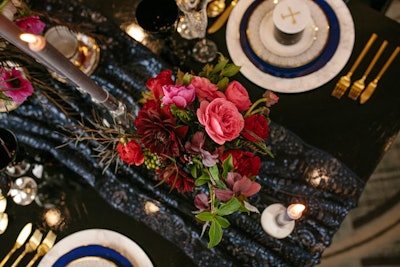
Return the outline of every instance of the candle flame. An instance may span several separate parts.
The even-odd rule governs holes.
[[[37,42],[37,38],[36,35],[28,33],[23,33],[20,35],[20,39],[25,42],[29,43],[33,43]]]
[[[302,213],[305,209],[305,205],[301,204],[291,204],[287,209],[287,213],[290,218],[294,220],[295,220],[299,219],[302,215]]]
[[[40,51],[43,49],[46,44],[46,42],[43,36],[33,34],[29,33],[24,33],[20,34],[20,39],[25,42],[29,44],[29,48],[34,51]]]

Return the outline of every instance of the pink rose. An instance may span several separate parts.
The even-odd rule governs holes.
[[[151,90],[153,94],[155,99],[158,101],[163,95],[163,91],[162,87],[165,85],[169,85],[173,84],[172,77],[172,71],[168,69],[164,70],[157,75],[156,77],[152,78],[151,78],[146,82],[146,86]]]
[[[163,99],[162,97],[162,102],[167,105],[174,104],[179,108],[185,108],[185,107],[193,102],[195,98],[195,89],[193,85],[184,86],[182,85],[176,84],[178,85],[166,85],[162,87],[164,95]]]
[[[228,100],[235,104],[239,111],[244,111],[248,110],[252,103],[251,102],[247,91],[243,86],[243,85],[236,81],[231,81],[233,82],[230,82],[225,92],[225,95]]]
[[[209,79],[196,76],[192,79],[191,84],[195,87],[197,98],[198,96],[199,101],[207,100],[210,101],[214,100],[216,98],[225,98],[225,97],[224,93],[218,90],[218,86],[212,83]]]
[[[244,126],[244,120],[242,116],[239,112],[236,106],[231,102],[223,98],[217,98],[210,102],[206,101],[201,101],[199,110],[197,108],[197,116],[200,123],[205,126],[205,129],[210,138],[218,144],[223,145],[227,141],[231,141],[238,137]]]
[[[26,32],[28,32],[34,34],[42,34],[43,31],[45,27],[45,23],[40,20],[39,17],[35,16],[30,16],[28,17],[24,17],[16,20],[15,22],[20,28]]]

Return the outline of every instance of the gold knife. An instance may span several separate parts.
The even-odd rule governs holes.
[[[20,232],[14,245],[7,255],[4,257],[0,264],[1,267],[5,265],[5,264],[8,260],[14,253],[14,252],[22,246],[28,238],[31,232],[32,228],[32,223],[29,223],[24,226],[24,227]]]
[[[207,32],[209,34],[215,33],[217,31],[225,24],[228,18],[234,7],[237,3],[240,0],[232,0],[230,4],[225,10],[216,20],[210,27]]]
[[[365,104],[363,103],[367,102],[374,92],[377,86],[377,84],[379,80],[393,61],[397,55],[400,51],[400,47],[398,46],[392,53],[388,60],[386,62],[373,81],[369,83],[367,87],[363,92],[360,97],[360,104]]]

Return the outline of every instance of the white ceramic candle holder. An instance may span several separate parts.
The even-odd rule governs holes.
[[[293,230],[295,225],[295,220],[300,218],[301,214],[305,207],[301,204],[294,204],[290,205],[288,210],[284,205],[277,203],[269,206],[262,212],[261,219],[261,224],[265,232],[274,237],[280,239],[287,237]],[[300,206],[300,211],[295,206],[295,205]]]

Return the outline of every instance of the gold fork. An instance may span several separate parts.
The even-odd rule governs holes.
[[[24,257],[27,253],[30,253],[36,250],[36,249],[40,243],[43,235],[41,231],[37,229],[35,231],[27,243],[26,242],[25,248],[24,250],[14,262],[11,266],[12,267],[16,267]]]
[[[366,44],[347,74],[343,76],[340,78],[331,94],[333,96],[339,99],[341,98],[350,85],[351,81],[351,77],[354,72],[359,65],[366,54],[371,47],[377,37],[377,33],[373,33]]]
[[[356,100],[365,87],[364,83],[366,78],[369,74],[372,69],[375,65],[381,55],[386,47],[388,43],[385,39],[381,45],[378,51],[375,55],[361,78],[353,83],[353,84],[348,95],[348,97],[352,99],[352,100]]]
[[[377,86],[377,84],[379,80],[383,75],[387,69],[393,61],[397,55],[400,51],[400,47],[398,46],[392,53],[388,60],[386,62],[373,81],[369,83],[367,87],[362,93],[360,96],[360,104],[364,104],[367,100],[368,101],[371,96],[374,92]]]
[[[45,238],[43,239],[42,243],[38,246],[37,251],[35,255],[27,265],[26,267],[32,267],[35,262],[40,258],[38,257],[44,256],[53,246],[56,239],[57,235],[50,230],[47,234]]]
[[[3,267],[8,260],[13,254],[13,253],[23,245],[28,238],[31,232],[32,228],[32,223],[29,223],[24,226],[24,227],[20,232],[14,245],[7,255],[4,257],[0,264],[1,267]]]

